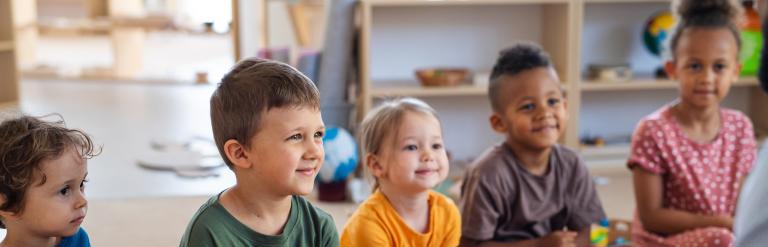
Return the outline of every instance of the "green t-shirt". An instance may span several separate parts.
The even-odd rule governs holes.
[[[262,246],[322,246],[335,247],[339,246],[339,237],[332,218],[329,214],[314,206],[301,196],[292,196],[290,213],[282,233],[275,236],[262,234],[254,231],[240,222],[225,209],[219,202],[220,194],[212,197],[200,208],[191,220],[180,243],[180,247],[214,246],[231,247]]]

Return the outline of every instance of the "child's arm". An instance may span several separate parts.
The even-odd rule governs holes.
[[[478,241],[462,237],[460,246],[463,247],[536,247],[540,246],[565,247],[588,246],[588,238],[589,232],[586,233],[587,238],[586,242],[582,243],[581,240],[577,240],[577,233],[569,231],[557,231],[541,238],[512,242]],[[582,232],[578,233],[580,239],[583,232],[583,229]]]
[[[699,215],[683,211],[670,209],[666,209],[662,207],[663,193],[663,183],[660,175],[654,174],[641,169],[633,169],[633,178],[639,217],[645,229],[656,233],[673,234],[697,228],[714,226],[731,229],[733,224],[733,218],[730,216],[709,216]]]

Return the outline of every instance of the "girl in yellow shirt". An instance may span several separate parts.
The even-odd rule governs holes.
[[[341,236],[341,246],[458,246],[461,229],[460,214],[456,206],[450,199],[431,190],[435,186],[446,178],[449,169],[447,155],[443,144],[441,124],[434,109],[422,101],[412,98],[404,98],[383,103],[366,116],[360,128],[360,137],[365,159],[364,164],[374,179],[374,194],[365,201],[350,218]]]

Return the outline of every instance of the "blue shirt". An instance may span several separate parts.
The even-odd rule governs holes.
[[[90,247],[89,237],[88,236],[86,232],[83,228],[80,228],[76,234],[72,236],[62,238],[61,242],[59,243],[58,247]]]

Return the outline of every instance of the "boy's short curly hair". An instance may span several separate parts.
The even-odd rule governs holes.
[[[312,81],[294,68],[284,63],[257,58],[249,58],[236,64],[232,70],[224,76],[210,99],[210,113],[214,140],[219,151],[227,166],[231,169],[233,164],[227,157],[224,150],[224,142],[234,139],[244,146],[249,147],[251,138],[259,132],[262,115],[271,109],[281,107],[311,107],[319,110],[320,106],[319,91]]]
[[[490,81],[488,91],[493,111],[500,112],[504,110],[501,92],[502,82],[499,78],[503,76],[513,76],[527,70],[544,67],[552,67],[549,55],[537,45],[532,43],[521,43],[506,49],[502,50],[494,66],[490,77]]]
[[[46,176],[42,171],[42,162],[59,158],[65,151],[74,149],[83,159],[89,159],[98,154],[100,150],[96,150],[91,139],[87,134],[80,130],[66,128],[63,120],[47,122],[35,117],[23,116],[3,121],[0,125],[0,195],[4,200],[0,206],[0,210],[19,214],[23,211],[26,191],[32,185],[34,174],[39,174],[42,179],[37,185],[43,185],[46,181]],[[5,228],[4,223],[0,222],[0,228]]]

